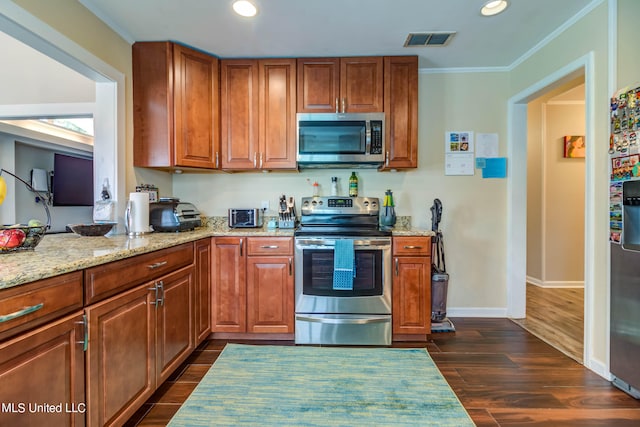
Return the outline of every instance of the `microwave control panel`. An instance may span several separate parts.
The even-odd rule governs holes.
[[[382,131],[383,133],[382,125],[382,121],[373,120],[370,122],[371,130],[371,143],[370,154],[383,154],[382,138],[383,139]]]

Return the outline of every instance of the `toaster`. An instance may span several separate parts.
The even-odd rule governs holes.
[[[201,226],[200,213],[193,204],[185,202],[181,202],[176,198],[160,198],[158,202],[150,203],[149,208],[150,225],[153,227],[154,231],[165,232],[171,232],[188,231]]]
[[[263,221],[262,210],[257,208],[241,209],[228,209],[228,224],[230,228],[257,228],[262,227]]]

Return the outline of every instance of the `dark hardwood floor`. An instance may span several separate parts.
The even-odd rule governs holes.
[[[428,343],[395,343],[394,347],[426,347],[446,379],[476,424],[482,426],[640,426],[640,402],[613,387],[610,383],[507,319],[452,318],[456,333],[434,333]],[[189,359],[128,422],[127,426],[165,426],[200,381],[225,345],[224,341],[213,340],[204,343]],[[292,345],[292,342],[253,342],[253,344],[269,344]]]

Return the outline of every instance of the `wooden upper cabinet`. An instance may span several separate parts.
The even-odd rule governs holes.
[[[296,63],[294,59],[233,59],[221,61],[221,136],[222,168],[229,170],[274,169],[296,169],[296,144],[295,140],[296,122],[295,110],[296,88]]]
[[[405,57],[384,57],[384,64],[385,80],[384,87],[384,110],[386,118],[385,122],[386,160],[384,169],[407,168],[417,168],[418,141],[418,59],[415,55]]]
[[[383,62],[383,57],[345,57],[343,58],[304,58],[298,59],[298,112],[317,113],[324,112],[328,113],[345,112],[349,113],[370,112],[383,112],[383,93],[384,89]]]
[[[233,60],[221,60],[221,86],[220,90],[221,112],[221,151],[222,155],[221,164],[222,169],[253,169],[258,166],[258,60],[250,59]]]
[[[134,166],[149,167],[169,170],[182,168],[213,169],[217,168],[217,158],[219,151],[219,62],[216,57],[170,42],[137,42],[133,46],[134,149]]]
[[[296,169],[297,165],[296,158],[296,69],[296,59],[266,59],[259,61],[259,85],[260,161],[260,169]]]

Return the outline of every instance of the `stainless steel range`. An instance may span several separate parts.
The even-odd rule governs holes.
[[[391,345],[391,232],[378,227],[379,203],[378,198],[329,196],[302,198],[300,227],[295,231],[295,313],[295,344],[360,345]]]

